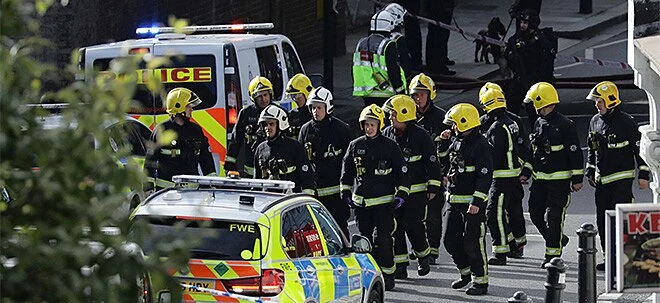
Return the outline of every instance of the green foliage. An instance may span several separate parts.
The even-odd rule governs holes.
[[[0,201],[0,302],[138,302],[139,278],[148,271],[152,280],[164,281],[173,289],[181,289],[167,273],[168,269],[182,268],[187,262],[187,243],[170,243],[148,259],[141,257],[140,250],[128,244],[130,239],[143,236],[148,231],[131,227],[126,211],[129,203],[126,193],[130,189],[140,188],[144,178],[141,168],[133,165],[119,167],[116,160],[129,154],[127,149],[114,151],[104,126],[110,121],[122,121],[131,103],[136,81],[129,76],[112,79],[99,77],[94,83],[77,82],[60,91],[46,94],[47,98],[70,105],[61,114],[71,126],[46,131],[40,121],[44,113],[24,106],[28,103],[37,103],[42,99],[41,80],[53,67],[36,60],[34,55],[44,43],[37,35],[38,23],[35,17],[43,14],[53,1],[2,0],[0,14],[0,188],[6,188],[11,195],[12,201]],[[112,70],[118,75],[132,75],[137,62],[131,60],[113,64]],[[109,236],[101,230],[109,226],[118,226],[120,233]]]

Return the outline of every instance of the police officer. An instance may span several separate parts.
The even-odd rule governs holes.
[[[450,34],[449,30],[440,27],[434,24],[428,24],[428,31],[426,39],[426,58],[427,68],[430,72],[445,75],[455,75],[456,71],[447,67],[456,63],[448,58],[448,42]],[[454,0],[436,0],[432,1],[427,1],[427,10],[430,18],[445,24],[451,24],[455,2]]]
[[[316,197],[330,212],[335,219],[346,236],[350,235],[348,229],[348,220],[350,216],[350,207],[341,199],[339,182],[341,174],[342,159],[353,136],[347,123],[332,115],[334,104],[333,97],[330,91],[323,87],[317,87],[309,94],[308,105],[310,107],[313,119],[302,126],[298,140],[304,147],[308,158],[314,168],[314,173],[316,184]]]
[[[537,111],[539,118],[535,121],[531,137],[533,157],[532,163],[534,180],[530,188],[529,209],[531,220],[545,240],[545,259],[541,266],[545,268],[552,258],[561,256],[563,248],[568,242],[568,237],[563,234],[565,214],[570,202],[570,191],[578,192],[582,187],[583,171],[583,158],[576,129],[574,123],[557,111],[555,107],[559,102],[557,91],[552,85],[546,82],[540,82],[532,86],[526,95],[525,102],[532,103]]]
[[[416,124],[416,105],[411,97],[404,95],[396,95],[387,100],[383,108],[389,115],[392,124],[383,130],[383,136],[394,140],[399,146],[407,163],[411,183],[409,197],[405,204],[395,211],[395,217],[398,223],[395,233],[395,262],[397,267],[395,277],[402,279],[407,278],[407,268],[409,264],[405,235],[410,241],[414,254],[418,260],[418,276],[426,276],[430,271],[429,259],[430,249],[427,239],[425,224],[428,202],[441,192],[441,171],[433,140],[425,130]]]
[[[255,151],[254,162],[256,164],[255,171],[255,178],[293,181],[296,185],[294,192],[303,192],[307,194],[313,195],[315,186],[312,168],[305,154],[303,146],[297,141],[286,136],[284,132],[288,129],[289,125],[286,111],[282,108],[276,105],[268,105],[261,113],[258,121],[259,125],[267,136],[267,140],[259,144]]]
[[[166,188],[174,186],[172,176],[183,174],[195,175],[199,174],[198,165],[204,175],[211,175],[216,173],[215,167],[207,137],[203,133],[202,128],[190,120],[194,106],[201,104],[202,100],[193,92],[186,88],[179,87],[171,90],[166,96],[166,111],[170,115],[170,119],[159,124],[152,135],[151,140],[156,148],[149,151],[145,160],[148,181],[157,188]],[[165,139],[169,142],[161,142]]]
[[[481,129],[491,146],[493,153],[493,180],[489,192],[489,198],[486,212],[488,227],[490,231],[493,243],[493,250],[494,256],[488,261],[488,265],[506,265],[507,255],[512,251],[517,252],[518,248],[512,231],[516,228],[519,238],[525,237],[525,220],[523,216],[522,203],[524,192],[519,178],[522,166],[518,149],[518,142],[521,135],[520,126],[510,118],[506,110],[506,101],[502,92],[496,89],[490,89],[480,95],[480,102],[486,114],[481,117]]]
[[[416,71],[420,71],[422,67],[422,41],[420,25],[416,17],[411,15],[419,15],[421,3],[421,0],[396,0],[395,2],[399,3],[409,14],[404,14],[404,27],[406,44],[410,54],[411,62],[411,70]]]
[[[353,58],[352,77],[353,75],[353,96],[362,97],[366,105],[375,104],[382,105],[389,97],[400,93],[405,92],[406,87],[404,71],[399,64],[399,58],[396,44],[390,37],[391,33],[395,27],[395,17],[387,11],[383,10],[378,12],[372,17],[370,27],[370,35],[359,40]]]
[[[364,108],[359,117],[360,126],[365,134],[350,142],[343,160],[340,188],[343,200],[354,207],[357,225],[360,234],[371,240],[374,245],[373,256],[383,272],[386,290],[392,290],[395,286],[394,274],[396,267],[394,261],[394,251],[392,235],[395,227],[394,210],[402,205],[408,197],[410,185],[407,166],[400,149],[395,142],[381,135],[381,131],[384,124],[384,114],[381,108],[373,104]]]
[[[588,136],[588,151],[586,175],[590,184],[596,188],[595,196],[597,225],[600,231],[605,231],[605,210],[614,210],[616,203],[632,203],[634,199],[631,187],[635,176],[635,161],[639,170],[637,175],[639,189],[648,189],[649,175],[649,170],[639,153],[639,145],[641,136],[634,118],[617,107],[621,104],[618,89],[615,84],[609,81],[604,81],[597,84],[591,91],[586,98],[595,102],[595,106],[598,112],[590,121]],[[601,233],[600,240],[602,248],[605,252],[605,236]],[[597,265],[597,270],[604,270],[605,264],[601,263]]]
[[[245,158],[244,168],[249,178],[255,175],[254,162],[254,152],[257,146],[265,140],[265,134],[258,124],[259,115],[265,107],[271,104],[273,96],[273,87],[271,82],[265,77],[257,76],[249,83],[248,89],[250,97],[253,103],[241,109],[238,115],[237,123],[232,131],[232,138],[228,141],[227,155],[225,161],[225,171],[237,171],[237,159],[241,150],[244,148]]]
[[[396,43],[398,56],[398,61],[401,68],[402,68],[407,79],[409,78],[412,72],[411,65],[411,57],[406,41],[405,37],[403,33],[404,22],[404,18],[407,13],[406,9],[398,3],[389,3],[383,10],[390,12],[395,18],[395,26],[391,33],[390,38]]]
[[[300,73],[293,76],[288,83],[285,92],[293,101],[297,107],[292,109],[288,115],[290,126],[288,131],[292,138],[297,139],[301,126],[311,120],[312,116],[309,108],[306,104],[310,93],[313,89],[311,81],[306,75]]]
[[[440,147],[440,134],[450,127],[443,123],[446,111],[432,104],[436,96],[435,82],[428,76],[422,73],[415,76],[411,81],[409,87],[410,95],[416,103],[417,109],[417,124],[426,130],[434,141],[436,145],[436,152]],[[428,212],[426,224],[427,236],[431,251],[429,260],[430,264],[436,264],[436,260],[439,255],[439,248],[441,243],[443,228],[443,209],[445,204],[444,189],[442,186],[439,193],[428,202]]]
[[[443,142],[442,148],[446,148],[447,155],[442,161],[448,162],[447,183],[449,207],[447,211],[447,225],[444,242],[445,247],[451,256],[460,273],[460,278],[452,283],[452,288],[459,289],[467,286],[471,280],[473,285],[465,291],[467,295],[483,295],[487,293],[488,283],[488,266],[486,262],[485,240],[486,226],[486,205],[487,193],[492,180],[493,162],[492,158],[491,147],[479,131],[480,122],[478,110],[472,104],[460,103],[451,108],[445,116],[444,123],[451,125],[452,130],[446,130],[440,135]]]

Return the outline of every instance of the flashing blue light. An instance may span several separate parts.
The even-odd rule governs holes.
[[[158,34],[160,32],[160,28],[156,27],[141,27],[136,29],[136,34],[141,35],[151,34],[152,35]]]

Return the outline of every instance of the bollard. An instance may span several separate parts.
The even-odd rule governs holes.
[[[507,300],[508,303],[533,303],[533,302],[530,297],[529,299],[527,296],[523,291],[518,291],[512,297]]]
[[[579,5],[579,13],[584,14],[591,14],[592,12],[592,0],[580,0]]]
[[[578,251],[579,256],[578,265],[578,290],[579,298],[578,302],[583,303],[596,303],[596,256],[597,250],[595,242],[595,238],[598,233],[598,231],[593,224],[585,223],[576,232],[579,237]]]
[[[545,285],[546,290],[545,303],[562,303],[562,293],[565,286],[565,274],[567,267],[563,260],[558,257],[554,257],[546,267],[548,272],[547,279]]]

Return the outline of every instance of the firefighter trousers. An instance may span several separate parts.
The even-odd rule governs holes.
[[[605,214],[606,210],[614,210],[617,203],[630,203],[634,202],[634,198],[632,190],[633,179],[623,179],[606,184],[596,183],[595,197],[597,226],[599,231],[600,241],[603,252],[605,251]]]
[[[335,194],[329,195],[328,196],[316,197],[328,210],[335,220],[346,237],[346,238],[350,240],[350,235],[348,229],[348,221],[350,217],[350,209],[348,205],[343,201],[342,201],[339,193]]]
[[[401,207],[394,211],[397,225],[394,233],[395,253],[395,262],[397,266],[407,266],[409,264],[406,240],[406,235],[410,242],[414,253],[416,257],[420,258],[428,256],[430,252],[430,248],[427,240],[426,229],[425,225],[427,208],[426,192],[409,194],[409,200]]]
[[[383,273],[389,275],[394,274],[396,268],[394,261],[393,233],[395,228],[394,207],[393,203],[387,203],[378,205],[366,207],[355,207],[356,222],[360,234],[370,240],[374,245],[372,255],[380,267]]]
[[[525,220],[523,215],[522,200],[524,196],[524,192],[521,184],[518,178],[501,178],[493,180],[489,193],[489,199],[487,207],[487,223],[492,239],[494,253],[506,253],[510,251],[510,248],[515,248],[526,244],[526,239]]]
[[[562,240],[566,211],[570,204],[570,180],[534,180],[530,188],[529,211],[531,220],[545,240],[545,258],[548,259],[562,255]]]
[[[471,274],[473,283],[477,284],[488,285],[488,271],[485,247],[486,220],[485,209],[481,208],[477,214],[468,214],[467,211],[469,204],[457,203],[449,203],[447,214],[447,225],[444,238],[444,244],[447,251],[451,256],[461,275],[467,275]]]
[[[443,230],[443,210],[445,203],[445,196],[444,192],[441,192],[428,202],[426,228],[427,237],[430,248],[430,254],[431,258],[437,259],[439,255],[439,248],[441,243]]]

